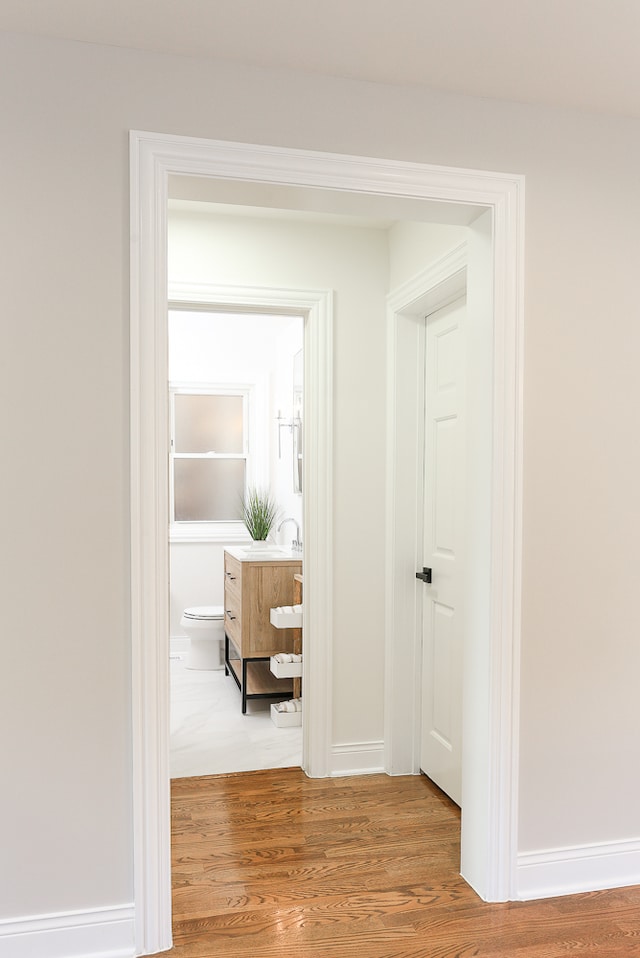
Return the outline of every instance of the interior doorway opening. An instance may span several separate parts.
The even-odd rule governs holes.
[[[170,777],[179,778],[302,765],[302,696],[294,697],[293,680],[272,676],[263,655],[247,662],[248,688],[239,665],[241,636],[235,627],[242,610],[230,607],[237,592],[225,588],[225,557],[248,557],[252,541],[241,514],[249,492],[269,496],[275,511],[267,539],[275,553],[262,573],[291,571],[291,579],[302,566],[302,534],[303,317],[262,312],[228,312],[203,304],[196,308],[170,298],[168,363],[170,420],[169,519],[170,707]],[[274,644],[267,652],[283,656],[293,640],[291,630],[271,628],[266,607],[257,625]],[[297,708],[289,725],[275,724],[292,700]],[[269,605],[293,596],[285,592],[269,597]],[[172,245],[170,241],[169,276],[172,268]]]
[[[484,898],[509,898],[515,859],[515,825],[517,722],[516,683],[519,564],[519,422],[521,215],[519,179],[358,158],[343,157],[135,134],[133,151],[134,213],[134,287],[132,329],[134,380],[132,420],[133,447],[143,451],[133,462],[133,568],[134,704],[142,702],[147,713],[158,714],[158,699],[162,697],[162,670],[149,646],[162,616],[153,588],[142,596],[140,582],[155,583],[164,569],[152,531],[163,503],[162,485],[157,483],[163,422],[158,418],[157,371],[163,348],[157,325],[165,295],[166,266],[162,257],[165,202],[168,174],[197,173],[247,203],[264,185],[268,193],[277,192],[276,180],[292,192],[294,209],[302,203],[325,210],[335,196],[362,210],[364,203],[380,217],[394,209],[411,207],[413,220],[425,215],[427,207],[442,221],[443,210],[489,208],[492,221],[492,260],[486,282],[495,293],[488,346],[494,379],[504,387],[494,395],[491,436],[493,463],[489,507],[493,547],[488,561],[492,572],[487,627],[490,640],[473,654],[492,660],[471,714],[482,726],[486,751],[481,762],[491,786],[488,799],[464,810],[470,825],[466,841],[477,871],[472,881]],[[162,736],[137,725],[134,730],[135,810],[138,866],[136,892],[140,950],[161,950],[170,939],[169,880],[166,834],[168,815],[162,789],[164,744]],[[311,519],[313,550],[309,557],[319,572],[305,612],[311,622],[323,614],[332,622],[332,506],[326,495],[333,483],[331,430],[319,430],[325,442],[319,459],[324,469]],[[309,704],[321,718],[310,743],[310,774],[331,774],[333,757],[340,754],[340,743],[333,742],[329,708],[332,646],[314,649],[313,695]],[[325,347],[315,354],[317,380],[326,386],[331,374],[333,351]],[[386,683],[397,709],[398,675],[387,670]],[[490,706],[481,716],[476,709],[481,699]],[[141,489],[152,490],[151,498],[142,503]],[[144,677],[138,663],[147,665]]]

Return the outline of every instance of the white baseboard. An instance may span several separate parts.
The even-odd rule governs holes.
[[[132,958],[135,954],[134,921],[134,905],[107,907],[91,911],[87,910],[29,917],[20,919],[0,919],[0,958],[76,958]]]
[[[190,638],[187,636],[170,636],[170,657],[182,657],[186,656],[190,648]]]
[[[340,776],[370,774],[384,772],[384,743],[380,741],[371,742],[349,743],[335,745],[331,746],[330,776]]]
[[[521,900],[528,900],[560,896],[610,888],[640,884],[640,840],[609,843],[600,843],[577,847],[572,847],[519,855],[517,865],[517,897]]]

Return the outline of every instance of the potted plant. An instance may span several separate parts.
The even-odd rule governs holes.
[[[255,545],[259,543],[263,548],[277,518],[279,510],[277,505],[270,493],[261,491],[254,487],[250,487],[243,501],[242,508],[242,519]]]

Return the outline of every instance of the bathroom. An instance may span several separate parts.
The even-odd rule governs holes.
[[[224,613],[224,550],[245,549],[252,541],[239,515],[246,488],[268,490],[278,506],[278,517],[269,539],[288,549],[302,538],[302,435],[303,317],[296,315],[233,311],[176,302],[169,313],[169,396],[171,429],[170,508],[169,540],[170,582],[171,777],[181,777],[301,764],[301,726],[276,727],[270,711],[277,698],[248,700],[245,715],[241,711],[241,692],[223,664],[224,646],[210,634],[224,635],[224,622],[200,619],[214,608]]]

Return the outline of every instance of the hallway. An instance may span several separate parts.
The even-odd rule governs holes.
[[[621,958],[637,954],[640,947],[640,887],[534,902],[485,904],[458,875],[460,812],[427,778],[374,775],[348,778],[310,779],[298,768],[176,780],[172,784],[174,958],[284,958],[292,954],[304,958],[563,958]]]

